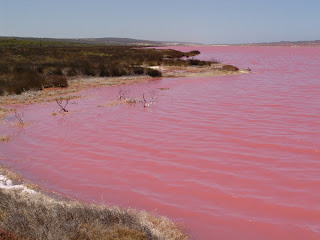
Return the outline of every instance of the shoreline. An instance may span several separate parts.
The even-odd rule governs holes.
[[[143,239],[147,239],[142,236],[152,237],[149,239],[170,239],[185,240],[189,238],[182,229],[180,225],[164,217],[159,216],[155,216],[150,213],[129,209],[123,209],[105,206],[89,205],[85,203],[70,199],[57,193],[44,189],[37,185],[29,182],[9,169],[4,167],[0,163],[0,233],[4,229],[15,236],[19,236],[21,229],[13,227],[9,227],[10,223],[2,224],[6,220],[1,219],[3,214],[12,221],[16,221],[11,205],[15,208],[18,206],[28,204],[40,209],[47,208],[46,204],[49,204],[51,209],[59,209],[63,208],[65,212],[72,211],[81,207],[85,211],[92,212],[97,218],[96,212],[102,211],[105,214],[120,214],[119,221],[111,226],[98,223],[101,229],[95,230],[95,234],[105,234],[104,228],[111,230],[116,226],[117,230],[128,231],[133,235],[139,235]],[[81,97],[78,92],[88,89],[103,86],[117,86],[152,81],[162,79],[146,76],[128,76],[124,77],[77,77],[69,80],[69,87],[65,88],[50,88],[39,91],[31,91],[25,92],[20,95],[0,96],[0,120],[4,118],[9,113],[14,111],[12,107],[16,105],[36,104],[50,102],[60,97],[67,97],[77,98]],[[229,71],[222,70],[222,64],[215,64],[214,66],[198,67],[154,66],[149,68],[159,70],[163,73],[162,78],[201,77],[225,76],[242,74],[251,72],[249,70]],[[43,219],[47,216],[40,216],[48,229],[52,229],[57,227],[49,227],[51,219]],[[128,215],[136,220],[135,226],[126,223]],[[27,215],[31,209],[18,208],[17,212],[21,210],[20,214]],[[45,209],[52,215],[57,214],[53,210]],[[37,228],[31,220],[30,219],[29,225]],[[6,205],[9,198],[12,203],[10,206]],[[6,144],[6,141],[0,139],[0,144]],[[70,224],[66,218],[64,224]],[[63,232],[56,239],[63,237]],[[92,225],[89,230],[84,230],[91,232]],[[28,220],[28,215],[24,217]],[[90,224],[86,222],[82,224]],[[124,222],[126,224],[120,225]]]
[[[244,74],[250,73],[250,70],[246,69],[240,69],[237,71],[232,71],[222,70],[223,64],[216,64],[210,67],[206,66],[205,67],[193,66],[184,67],[170,66],[154,66],[149,68],[162,71],[162,77],[151,77],[146,75],[140,76],[105,77],[87,77],[79,76],[68,79],[69,86],[65,88],[47,88],[37,91],[28,91],[24,92],[19,95],[14,95],[0,96],[0,121],[10,112],[14,110],[10,107],[13,105],[24,105],[28,104],[52,102],[59,98],[68,96],[72,99],[81,97],[80,95],[76,95],[81,91],[91,88],[106,86],[114,86],[127,85],[157,80],[161,80],[161,78],[175,78],[190,77],[194,78],[224,76]]]
[[[159,239],[186,240],[190,238],[185,232],[182,225],[165,217],[152,214],[148,212],[129,208],[109,207],[105,205],[94,205],[64,198],[55,193],[53,196],[44,191],[32,189],[34,185],[30,185],[26,186],[26,182],[14,173],[5,169],[0,166],[0,235],[1,239],[11,240],[22,239],[47,239],[49,235],[51,239],[126,239],[130,240],[147,239]],[[6,174],[11,174],[12,180]]]

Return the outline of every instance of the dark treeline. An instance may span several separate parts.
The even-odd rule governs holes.
[[[149,75],[153,77],[161,77],[161,72],[149,68],[150,66],[163,65],[189,66],[192,65],[211,65],[211,62],[205,61],[201,61],[189,58],[200,53],[199,51],[192,51],[186,53],[174,50],[164,49],[141,48],[124,46],[22,46],[0,46],[0,95],[7,94],[19,94],[24,91],[33,90],[39,90],[49,87],[68,87],[67,78],[77,76],[94,76],[107,77],[137,75]]]

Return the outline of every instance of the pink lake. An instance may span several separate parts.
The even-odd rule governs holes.
[[[145,109],[140,103],[134,106],[124,105],[98,107],[118,98],[119,87],[103,87],[80,92],[83,98],[73,100],[68,106],[70,114],[51,115],[60,110],[55,102],[19,107],[18,111],[24,114],[24,120],[30,124],[23,128],[0,125],[0,134],[10,134],[13,139],[6,144],[0,144],[0,163],[13,168],[26,178],[48,189],[82,201],[129,207],[150,211],[182,223],[193,239],[283,240],[320,239],[320,48],[295,47],[173,47],[179,50],[188,51],[196,49],[202,51],[198,58],[207,60],[216,59],[244,68],[250,67],[253,73],[234,76],[195,78],[165,78],[121,88],[129,91],[130,97],[140,98],[144,92],[147,99],[156,96],[156,102]],[[9,115],[6,120],[14,122],[14,116]]]

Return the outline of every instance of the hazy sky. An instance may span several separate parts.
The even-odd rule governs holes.
[[[320,40],[320,0],[196,0],[192,1],[186,0],[86,0],[0,0],[0,36],[22,36],[72,38],[95,37],[124,37],[151,40],[161,40],[209,43],[231,43],[264,42],[287,40]]]

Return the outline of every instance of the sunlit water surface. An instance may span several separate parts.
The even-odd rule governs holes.
[[[21,107],[17,110],[24,113],[24,120],[30,124],[22,128],[5,125],[0,126],[1,134],[10,134],[13,138],[6,144],[0,144],[0,162],[11,167],[28,179],[49,189],[79,200],[147,210],[183,223],[189,234],[195,239],[264,239],[295,240],[320,238],[320,48],[258,47],[175,47],[176,49],[188,51],[198,48],[202,53],[198,58],[208,60],[216,59],[245,68],[251,67],[252,74],[222,77],[164,79],[122,87],[133,98],[142,98],[142,93],[149,100],[153,97],[157,101],[145,109],[142,104],[109,106],[105,105],[118,98],[119,87],[104,87],[88,90],[80,93],[84,98],[72,100],[67,107],[71,113],[51,115],[60,110],[55,102]],[[9,115],[6,120],[14,122],[14,115]]]

